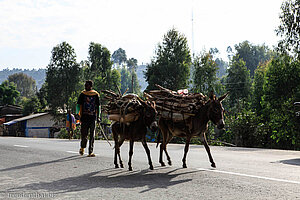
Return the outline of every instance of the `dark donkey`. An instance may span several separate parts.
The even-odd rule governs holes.
[[[163,151],[165,151],[169,165],[171,165],[171,160],[169,156],[167,151],[166,146],[174,136],[181,137],[186,137],[186,142],[184,152],[184,156],[182,160],[183,164],[183,168],[187,168],[186,162],[186,158],[189,148],[189,144],[192,137],[199,136],[201,141],[204,145],[209,157],[210,163],[211,161],[211,166],[215,168],[216,166],[212,157],[209,146],[208,146],[206,138],[205,133],[207,129],[209,120],[210,120],[220,129],[224,128],[223,112],[224,110],[221,102],[225,99],[228,94],[224,95],[218,99],[216,98],[214,94],[211,94],[209,99],[200,109],[197,115],[184,122],[177,122],[177,123],[161,118],[159,120],[159,127],[163,136],[163,140],[160,146],[160,156],[159,161],[162,166],[165,166],[163,159]]]
[[[120,155],[120,148],[125,140],[130,140],[129,160],[128,164],[129,166],[129,170],[132,171],[131,161],[133,153],[133,149],[134,141],[141,141],[143,146],[144,147],[148,157],[148,161],[150,166],[150,169],[153,170],[153,167],[150,154],[150,151],[147,145],[146,140],[147,126],[152,132],[156,131],[158,127],[156,117],[157,119],[157,112],[155,108],[155,103],[146,102],[140,99],[138,100],[141,102],[142,108],[140,111],[140,116],[138,120],[127,124],[125,123],[115,122],[112,126],[113,137],[115,142],[115,153],[114,160],[115,168],[119,167],[118,165],[117,156],[119,156],[120,167],[123,168],[123,164]]]

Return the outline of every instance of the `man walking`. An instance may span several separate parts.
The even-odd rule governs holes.
[[[99,121],[100,111],[99,106],[100,108],[99,94],[98,92],[92,89],[93,85],[93,81],[89,80],[85,82],[85,90],[81,92],[80,96],[79,96],[76,108],[76,113],[79,114],[81,123],[81,140],[79,154],[82,155],[84,154],[84,149],[86,148],[87,144],[88,134],[90,137],[89,142],[88,157],[95,157],[95,154],[93,153],[94,143],[96,120]]]

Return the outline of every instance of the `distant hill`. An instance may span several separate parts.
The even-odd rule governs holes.
[[[31,70],[27,69],[23,69],[25,70],[15,68],[13,69],[5,69],[1,71],[0,72],[0,83],[1,83],[6,80],[7,80],[8,76],[16,73],[20,73],[21,72],[26,74],[34,79],[35,79],[38,89],[40,89],[42,85],[45,81],[46,73],[46,69],[37,69],[39,70],[33,69]],[[139,83],[141,87],[141,91],[144,91],[148,85],[144,77],[144,72],[146,69],[146,65],[142,65],[138,66],[136,71]]]
[[[12,69],[5,69],[1,71],[0,72],[0,83],[1,83],[6,80],[7,80],[8,76],[9,76],[16,73],[21,73],[21,72],[27,75],[32,77],[36,82],[37,88],[40,89],[42,85],[45,81],[46,73],[46,69],[31,69],[33,70],[25,69],[19,69],[16,68]]]

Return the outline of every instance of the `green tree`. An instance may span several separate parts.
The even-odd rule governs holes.
[[[70,105],[69,104],[69,99],[76,87],[79,81],[80,73],[80,69],[79,65],[76,61],[76,55],[74,50],[71,45],[63,41],[62,43],[53,48],[50,62],[47,68],[46,76],[47,90],[48,95],[47,96],[47,101],[50,107],[55,114],[58,109],[69,109]]]
[[[245,41],[241,43],[240,43],[237,45],[235,45],[236,55],[239,55],[238,59],[243,59],[247,68],[250,72],[250,76],[252,77],[254,76],[254,72],[257,67],[260,64],[258,63],[263,63],[268,60],[270,60],[273,54],[271,50],[269,50],[269,48],[263,44],[264,45],[254,45],[249,42],[250,41]]]
[[[276,31],[277,35],[281,36],[282,40],[278,42],[278,49],[282,52],[290,52],[296,58],[300,59],[300,0],[287,0],[282,3],[281,8],[281,12],[279,17],[280,19],[280,24],[277,30]]]
[[[194,70],[193,79],[194,87],[194,91],[199,92],[203,92],[201,93],[207,94],[211,91],[215,91],[215,86],[217,78],[216,76],[217,70],[217,65],[212,56],[210,53],[204,53],[200,56],[195,57],[193,62]]]
[[[17,90],[15,85],[13,84],[15,83],[11,83],[6,80],[7,81],[2,82],[2,84],[0,86],[0,105],[4,105],[8,104],[12,105],[15,104],[16,100],[20,95],[20,94]]]
[[[16,73],[9,76],[8,75],[8,80],[9,82],[13,82],[16,86],[17,90],[20,92],[20,96],[23,97],[29,98],[33,96],[36,92],[36,83],[34,79],[26,74],[21,72],[22,73]]]
[[[119,64],[117,65],[121,65],[121,64],[126,62],[127,61],[127,57],[126,52],[124,49],[120,48],[118,50],[114,51],[113,55],[112,53],[112,58],[113,62]]]
[[[48,95],[47,90],[47,83],[45,82],[41,87],[39,91],[36,94],[36,95],[38,99],[42,110],[46,110],[48,105],[47,100]]]
[[[253,82],[253,92],[251,100],[252,104],[252,106],[258,115],[261,115],[262,113],[262,98],[264,94],[265,77],[266,71],[270,62],[270,61],[266,63],[263,63],[260,65],[258,67],[255,71]]]
[[[262,98],[263,114],[264,121],[268,123],[271,137],[276,143],[276,148],[293,149],[300,149],[299,127],[294,111],[293,107],[293,103],[300,100],[300,65],[299,61],[294,61],[291,57],[284,55],[276,58],[271,61],[266,71],[264,89],[264,94]]]
[[[130,72],[131,71],[133,70],[136,71],[138,61],[136,60],[138,59],[132,58],[131,58],[127,60],[127,66]]]
[[[26,97],[23,103],[23,115],[28,115],[33,113],[42,111],[41,106],[41,105],[37,96],[34,96],[28,99]]]
[[[94,80],[94,78],[100,75],[102,77],[108,77],[108,73],[110,72],[112,66],[111,59],[111,55],[108,49],[100,44],[98,43],[91,42],[89,47],[89,51],[88,62],[84,63],[87,65],[87,73],[84,74],[86,75],[85,79],[89,79]]]
[[[147,65],[145,76],[146,80],[149,84],[147,88],[148,90],[157,88],[154,85],[157,84],[170,89],[175,90],[182,88],[187,88],[189,84],[189,76],[191,63],[191,59],[190,50],[188,46],[186,37],[173,28],[174,29],[169,30],[165,36],[164,34],[163,43],[159,44],[156,50],[156,54],[151,61],[151,63]]]
[[[241,100],[245,101],[246,99],[247,101],[250,94],[251,83],[250,74],[245,65],[245,63],[242,59],[238,59],[238,57],[233,57],[232,61],[229,66],[227,79],[226,84],[226,90],[230,93],[229,97],[231,106],[235,106],[236,105],[241,106],[239,101]]]
[[[125,67],[124,66],[121,70],[120,75],[121,73],[121,92],[124,93],[128,88],[128,92],[132,92],[139,95],[141,94],[140,88],[141,88],[138,81],[137,76],[135,72],[136,71],[130,71]],[[133,83],[133,88],[132,86]]]

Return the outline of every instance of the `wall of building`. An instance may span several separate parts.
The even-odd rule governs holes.
[[[31,119],[28,119],[27,122],[25,132],[26,136],[29,137],[48,138],[50,133],[50,132],[49,128],[52,127],[55,122],[53,120],[51,115],[49,114],[47,114],[45,115]]]

